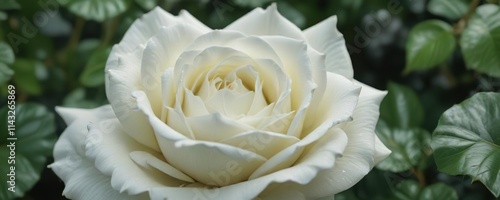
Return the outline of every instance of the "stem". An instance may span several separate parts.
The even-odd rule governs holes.
[[[106,23],[101,24],[103,25],[102,27],[104,31],[104,33],[102,39],[101,39],[102,41],[100,46],[103,47],[107,45],[112,39],[114,35],[120,21],[120,16],[113,18],[112,21],[109,21]],[[110,22],[110,26],[109,24]]]
[[[442,73],[448,82],[449,86],[452,88],[454,88],[457,84],[457,80],[451,71],[450,68],[445,65],[444,64],[442,68],[441,66],[441,69]]]
[[[416,177],[418,181],[419,185],[420,188],[424,188],[426,184],[426,179],[424,174],[423,171],[419,170],[416,170],[416,169],[412,167],[410,170]]]
[[[62,52],[60,59],[59,59],[61,67],[64,69],[67,62],[72,55],[77,46],[81,36],[81,33],[83,29],[85,22],[84,18],[77,17],[75,21],[75,26],[72,32],[67,45]]]
[[[79,17],[78,16],[75,23],[75,27],[70,38],[67,48],[67,50],[72,51],[75,49],[80,39],[83,28],[85,24],[85,20],[83,18]]]
[[[476,9],[480,2],[480,0],[472,0],[469,6],[467,13],[456,23],[454,27],[454,31],[453,31],[455,35],[459,35],[462,33],[470,18],[474,13]]]

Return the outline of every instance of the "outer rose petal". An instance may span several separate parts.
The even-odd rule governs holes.
[[[168,33],[170,37],[165,37],[154,40],[164,45],[164,40],[173,39],[176,43],[174,51],[183,51],[179,46],[186,46],[182,40],[175,39],[180,35],[196,35],[209,31],[205,28],[200,28],[199,22],[192,25],[179,25],[195,20],[186,12],[180,12],[184,16],[175,17],[158,7],[157,7],[133,23],[120,43],[114,46],[106,64],[106,94],[117,116],[128,134],[137,141],[154,149],[160,151],[151,128],[143,116],[137,114],[131,111],[135,109],[135,104],[131,94],[136,90],[141,90],[145,89],[148,95],[156,97],[152,103],[156,114],[161,116],[161,106],[160,89],[156,86],[160,84],[160,80],[147,75],[154,73],[160,73],[163,71],[158,66],[147,62],[143,63],[143,53],[147,53],[145,58],[149,61],[152,60],[148,56],[152,57],[156,56],[144,51],[146,44],[154,35],[162,33]],[[149,49],[154,49],[153,45],[149,45]],[[148,65],[148,67],[141,67],[142,64]],[[176,25],[182,27],[177,30]],[[168,53],[172,53],[170,48]],[[141,75],[146,78],[141,79]]]
[[[63,192],[64,196],[71,199],[92,200],[98,199],[123,200],[147,199],[149,194],[145,193],[139,195],[129,195],[121,193],[111,188],[111,177],[105,175],[96,169],[93,162],[85,156],[84,148],[85,144],[85,139],[88,133],[86,125],[90,122],[98,122],[100,118],[105,118],[110,117],[109,112],[112,109],[108,106],[102,107],[90,110],[65,108],[56,107],[56,111],[63,117],[68,126],[60,137],[54,148],[54,156],[55,162],[48,166],[64,181],[66,186]]]
[[[317,198],[332,195],[343,191],[351,187],[358,182],[371,170],[376,163],[375,161],[379,161],[389,155],[390,151],[381,143],[376,146],[375,126],[378,120],[379,110],[380,103],[386,93],[385,91],[380,91],[363,84],[357,83],[362,86],[359,102],[353,114],[353,121],[337,126],[344,130],[349,138],[349,142],[344,152],[343,157],[337,159],[337,161],[333,169],[321,171],[316,178],[307,185],[301,185],[293,184],[283,185],[282,187],[294,188],[303,192],[309,198]]]
[[[95,160],[95,167],[104,174],[111,177],[111,185],[115,190],[133,195],[145,192],[154,187],[171,186],[179,186],[186,183],[170,176],[156,169],[147,169],[140,167],[137,163],[133,161],[129,154],[136,151],[143,151],[161,158],[156,152],[137,142],[124,133],[123,129],[117,119],[100,119],[98,123],[89,124],[89,133],[86,139],[86,155],[91,159]]]
[[[275,3],[274,3],[265,10],[261,8],[256,8],[250,12],[224,28],[226,30],[234,30],[242,32],[249,35],[275,35],[284,36],[300,40],[305,41],[305,39],[300,29],[291,22],[285,18],[277,11],[277,7]]]
[[[343,36],[337,29],[337,17],[333,16],[303,31],[306,37],[309,44],[314,48],[320,52],[326,53],[326,61],[327,71],[335,73],[340,74],[350,79],[354,78],[353,77],[353,68],[349,54],[347,50]]]
[[[309,151],[314,153],[309,154],[309,156],[302,158],[303,162],[293,166],[268,175],[251,180],[238,183],[219,188],[188,187],[176,188],[167,187],[157,188],[153,188],[150,192],[151,199],[155,200],[172,199],[204,199],[208,200],[229,199],[253,199],[259,196],[266,188],[273,188],[274,184],[281,184],[287,182],[292,182],[300,185],[304,185],[308,184],[310,180],[317,176],[318,171],[331,168],[334,164],[337,156],[341,154],[348,142],[345,133],[340,129],[330,129],[319,142],[312,145]],[[271,190],[269,194],[281,192],[285,193],[290,190]],[[281,193],[274,195],[282,197]],[[331,162],[325,162],[326,159]]]

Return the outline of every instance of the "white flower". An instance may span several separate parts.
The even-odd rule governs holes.
[[[122,41],[113,48],[106,67],[106,92],[110,105],[90,110],[66,108],[56,108],[68,125],[55,147],[54,154],[55,162],[50,166],[66,185],[64,196],[75,199],[313,199],[331,196],[353,186],[390,152],[373,133],[379,114],[379,105],[386,93],[354,81],[351,63],[342,34],[336,30],[337,17],[331,17],[312,27],[302,31],[279,14],[274,4],[265,10],[257,8],[222,30],[211,30],[184,10],[177,17],[157,8],[136,21],[125,35]]]

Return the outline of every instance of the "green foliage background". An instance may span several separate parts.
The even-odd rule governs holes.
[[[279,0],[277,10],[303,30],[335,14],[339,20],[338,29],[343,33],[353,62],[356,80],[389,92],[381,107],[381,115],[377,130],[378,137],[394,152],[356,186],[336,196],[337,199],[495,199],[500,195],[500,94],[500,13],[499,0],[310,0]],[[54,107],[58,105],[70,107],[93,108],[107,103],[104,88],[104,66],[112,45],[118,43],[132,22],[157,5],[175,15],[183,8],[213,29],[222,28],[256,7],[266,7],[272,0],[16,0],[0,0],[0,116],[3,135],[8,123],[6,114],[9,92],[7,85],[15,85],[17,134],[19,139],[17,154],[20,161],[18,184],[20,190],[17,194],[5,193],[5,176],[1,176],[1,199],[15,198],[26,199],[60,199],[64,185],[46,165],[52,161],[51,152],[55,139],[65,127],[60,117],[55,117]],[[1,162],[7,159],[6,136],[2,135],[0,150]],[[1,163],[2,173],[6,172],[6,163]]]

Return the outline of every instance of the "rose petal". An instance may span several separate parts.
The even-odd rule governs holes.
[[[94,162],[87,158],[84,151],[85,139],[88,133],[87,128],[87,124],[91,121],[98,122],[100,118],[108,118],[114,116],[109,105],[90,110],[82,109],[56,107],[56,111],[63,117],[68,126],[62,134],[54,147],[54,162],[48,166],[65,182],[65,188],[62,195],[68,198],[73,199],[91,200],[103,198],[113,200],[120,200],[124,199],[129,200],[149,198],[147,193],[143,193],[139,195],[128,195],[115,190],[111,186],[111,178],[103,174],[94,167]]]
[[[218,143],[191,140],[172,129],[156,117],[148,105],[147,97],[143,92],[142,95],[135,95],[139,104],[139,109],[147,116],[150,123],[153,127],[156,133],[163,154],[168,163],[175,167],[194,179],[208,185],[224,185],[236,183],[247,179],[251,172],[267,160],[259,155],[249,151]]]
[[[288,38],[276,36],[265,36],[265,40],[275,49],[283,63],[283,69],[292,81],[291,90],[291,102],[292,110],[296,110],[296,115],[289,128],[287,134],[296,137],[301,137],[302,128],[305,117],[306,108],[309,107],[313,92],[316,87],[316,85],[313,80],[311,63],[309,58],[306,43]]]
[[[260,130],[255,130],[242,133],[225,139],[218,142],[226,144],[237,147],[254,152],[266,158],[270,158],[277,153],[289,146],[299,141],[297,138],[278,133],[269,132]]]
[[[319,108],[316,113],[313,113],[311,117],[313,117],[317,120],[313,120],[306,124],[303,131],[307,133],[317,128],[321,123],[333,121],[338,121],[338,119],[352,119],[352,113],[358,101],[358,97],[361,90],[361,86],[355,84],[350,80],[340,75],[333,73],[327,72],[327,84],[325,92],[321,101],[318,105]],[[338,100],[342,99],[342,101]]]
[[[181,23],[188,24],[196,28],[199,30],[204,32],[208,32],[212,30],[204,24],[194,17],[187,11],[185,10],[181,10],[179,13],[178,18],[183,22]]]
[[[155,7],[155,8],[138,19],[132,24],[123,37],[122,42],[121,40],[120,45],[124,49],[128,51],[132,50],[142,45],[152,36],[158,32],[158,30],[165,26],[169,26],[177,24],[188,24],[194,27],[203,32],[207,32],[211,30],[205,26],[200,22],[193,17],[186,11],[181,11],[178,17],[172,15],[159,7]]]
[[[303,190],[308,196],[317,197],[332,195],[348,189],[361,180],[373,167],[375,163],[375,146],[376,140],[374,131],[379,115],[379,106],[381,101],[386,94],[386,92],[376,90],[368,86],[357,83],[358,85],[362,85],[362,88],[358,105],[355,110],[353,116],[353,121],[337,126],[344,130],[349,138],[349,142],[343,154],[343,157],[337,159],[335,166],[332,170],[324,170],[307,186],[303,186]],[[378,157],[380,158],[388,156],[387,151],[381,151]]]
[[[199,96],[195,96],[190,90],[186,89],[185,90],[185,102],[184,102],[182,110],[186,117],[194,117],[198,116],[207,115],[209,114],[209,111],[205,105],[205,103]]]
[[[143,167],[152,168],[159,170],[164,173],[179,180],[192,183],[194,182],[194,180],[177,169],[173,167],[161,159],[156,156],[154,156],[148,152],[140,151],[134,151],[129,154],[130,158],[135,162],[141,166]]]
[[[305,30],[304,29],[304,34],[307,39],[308,44],[317,50],[326,54],[326,65],[327,71],[335,73],[340,74],[350,79],[354,78],[353,77],[353,68],[349,53],[346,47],[345,41],[342,34],[338,31],[337,27],[337,16],[332,17],[328,18],[317,24]]]
[[[249,35],[278,35],[305,41],[305,39],[300,29],[291,22],[284,17],[277,11],[277,7],[275,3],[274,3],[264,10],[261,8],[256,8],[242,17],[238,19],[223,29],[226,30],[234,30],[242,32]]]
[[[137,49],[133,52],[129,53],[122,52],[122,50],[115,46],[112,51],[106,65],[106,94],[115,114],[125,129],[127,134],[140,143],[148,146],[155,150],[160,151],[152,129],[143,115],[135,111],[137,107],[131,93],[141,87],[140,76],[140,71],[138,67],[140,64],[140,56],[143,50]]]
[[[248,112],[254,98],[254,92],[248,92],[244,94],[239,94],[233,91],[227,89],[223,89],[216,92],[213,96],[208,99],[205,103],[210,113],[211,112],[218,112],[228,117],[234,118],[240,115]]]
[[[212,141],[219,141],[233,136],[239,133],[242,133],[250,130],[253,128],[242,124],[241,124],[224,116],[217,112],[208,115],[193,117],[187,119],[189,125],[193,131],[194,135],[197,140]]]
[[[336,158],[343,151],[347,142],[347,138],[344,132],[340,129],[335,129],[324,135],[325,139],[315,145],[315,153],[308,157],[305,162],[256,179],[241,182],[219,188],[197,187],[191,187],[175,188],[169,187],[155,188],[150,191],[150,195],[152,200],[167,199],[242,199],[253,199],[259,196],[265,189],[271,187],[273,183],[280,185],[287,182],[292,182],[301,185],[306,185],[316,176],[319,170],[332,168]],[[277,191],[287,192],[287,190],[279,190]],[[324,162],[326,160],[331,162]]]
[[[279,170],[294,163],[305,147],[310,144],[317,141],[320,138],[333,126],[352,119],[352,114],[356,106],[361,87],[355,85],[349,80],[343,76],[331,73],[328,73],[327,79],[328,81],[324,98],[320,104],[320,108],[325,108],[323,112],[317,113],[316,118],[321,124],[311,131],[307,131],[308,134],[300,141],[280,152],[271,158],[252,174],[250,179],[259,177]],[[313,126],[309,126],[308,130]]]
[[[122,41],[120,43],[121,48],[127,51],[133,50],[142,45],[153,35],[157,33],[160,28],[169,25],[177,24],[178,19],[158,6],[149,12],[145,14],[140,18],[134,21],[123,37]]]
[[[138,143],[123,133],[122,128],[117,119],[109,119],[107,120],[101,120],[97,123],[93,123],[89,125],[89,132],[86,139],[85,149],[87,157],[95,161],[95,167],[105,175],[111,176],[111,186],[116,190],[122,192],[126,192],[131,195],[139,194],[148,191],[150,188],[164,186],[179,186],[185,183],[185,182],[172,177],[158,170],[145,170],[137,165],[129,156],[129,153],[136,151],[143,151],[153,153],[150,149]]]
[[[162,110],[161,106],[162,95],[160,87],[161,83],[159,74],[161,74],[168,68],[173,68],[178,57],[189,44],[202,33],[194,28],[181,24],[178,24],[167,27],[160,28],[157,33],[150,38],[147,42],[142,56],[141,69],[141,75],[142,87],[143,89],[150,99],[153,110],[158,117]]]

